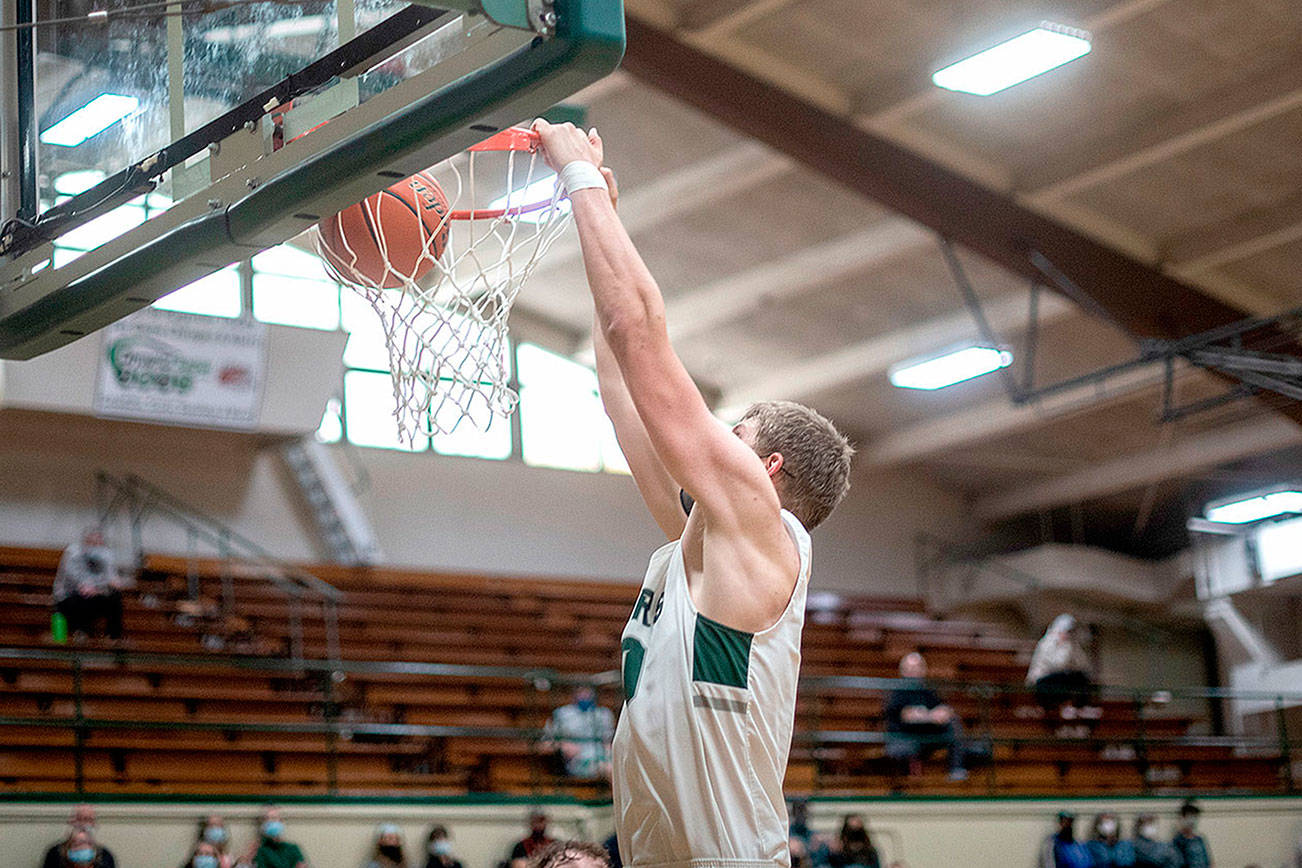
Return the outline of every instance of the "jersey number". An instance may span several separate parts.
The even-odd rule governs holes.
[[[631,701],[635,694],[643,665],[645,654],[645,647],[635,638],[629,637],[623,639],[621,644],[622,658],[622,677],[624,693],[626,702]]]

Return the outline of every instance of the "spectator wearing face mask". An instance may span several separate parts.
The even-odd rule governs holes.
[[[839,836],[828,854],[829,865],[833,868],[880,868],[879,854],[872,843],[862,815],[850,814],[844,817]]]
[[[190,858],[182,868],[222,868],[222,855],[216,845],[203,840],[196,843]]]
[[[68,865],[93,865],[97,868],[116,868],[116,862],[111,852],[96,842],[96,813],[93,806],[86,804],[76,805],[68,822],[69,830],[64,839],[48,848],[43,863],[43,868],[64,868]],[[71,862],[67,861],[69,845],[75,835],[80,832],[85,832],[93,852],[92,857],[83,863]],[[85,852],[78,852],[78,857],[85,857]]]
[[[1057,815],[1058,830],[1046,839],[1041,851],[1040,868],[1093,868],[1093,860],[1085,844],[1075,840],[1074,834],[1075,814],[1069,811],[1060,811]]]
[[[370,860],[366,863],[365,868],[408,868],[402,844],[401,832],[395,824],[384,823],[377,828],[374,851]]]
[[[1092,838],[1087,844],[1095,868],[1129,868],[1136,863],[1132,843],[1121,839],[1121,827],[1119,819],[1116,814],[1106,812],[1097,815],[1094,821]]]
[[[58,847],[53,865],[57,868],[108,868],[115,865],[112,858],[104,848],[98,846],[90,832],[80,829],[75,829],[63,844]]]
[[[430,830],[427,842],[427,851],[428,855],[424,868],[463,868],[462,863],[453,856],[452,846],[448,830],[443,825],[435,825]]]
[[[198,844],[207,844],[211,846],[217,858],[216,868],[232,868],[233,860],[229,853],[230,834],[221,815],[210,815],[200,820],[196,840],[196,853]]]
[[[1173,846],[1159,839],[1159,826],[1156,816],[1149,814],[1143,814],[1136,818],[1133,845],[1136,868],[1183,868],[1179,854]]]
[[[567,775],[577,778],[610,778],[610,749],[614,731],[614,716],[612,711],[598,704],[595,690],[589,686],[580,686],[574,690],[571,703],[556,708],[545,726],[542,746],[544,750],[559,753]]]
[[[285,839],[285,825],[278,807],[268,806],[261,812],[258,839],[237,863],[237,868],[311,868],[299,846]]]
[[[1180,812],[1180,825],[1171,844],[1182,858],[1184,868],[1212,868],[1212,858],[1205,838],[1197,833],[1197,825],[1202,811],[1190,800],[1182,805]]]

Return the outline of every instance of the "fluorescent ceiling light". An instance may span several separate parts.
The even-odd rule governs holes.
[[[1091,48],[1088,32],[1046,23],[1034,29],[942,69],[932,76],[933,83],[942,88],[983,96],[990,95],[1074,60],[1090,52]]]
[[[42,133],[39,140],[44,143],[70,147],[78,145],[134,112],[139,102],[136,97],[105,93],[75,111]]]
[[[1277,516],[1291,514],[1302,514],[1302,491],[1286,490],[1245,498],[1240,500],[1206,507],[1205,516],[1210,521],[1232,524],[1240,524],[1253,522]]]
[[[519,189],[493,200],[484,210],[491,210],[524,207],[542,202],[550,202],[556,190],[556,175],[551,172]],[[550,210],[546,206],[520,214],[518,218],[520,222],[538,224]],[[562,198],[555,203],[556,216],[562,216],[569,213],[571,206],[569,198]]]
[[[890,382],[897,387],[924,390],[935,390],[980,376],[1007,366],[1012,363],[1012,354],[1006,351],[987,347],[968,347],[936,358],[914,363],[908,363],[892,367],[889,371]]]

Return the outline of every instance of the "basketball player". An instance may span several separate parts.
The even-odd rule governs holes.
[[[619,849],[625,864],[638,868],[743,868],[790,864],[783,783],[792,732],[810,554],[809,529],[820,523],[847,492],[851,448],[830,422],[811,410],[788,402],[758,404],[730,429],[715,419],[669,343],[661,293],[616,215],[613,176],[602,166],[602,143],[596,133],[538,121],[544,156],[569,193],[595,309],[594,339],[601,396],[643,499],[670,542],[654,553],[622,640],[625,703],[613,744],[613,781]]]

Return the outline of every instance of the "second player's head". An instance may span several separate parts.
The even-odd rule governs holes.
[[[810,408],[790,401],[772,401],[752,404],[738,424],[746,429],[744,438],[762,458],[776,453],[782,456],[781,470],[775,480],[782,506],[794,514],[806,528],[813,529],[827,517],[848,491],[850,464],[854,449],[829,420]]]

